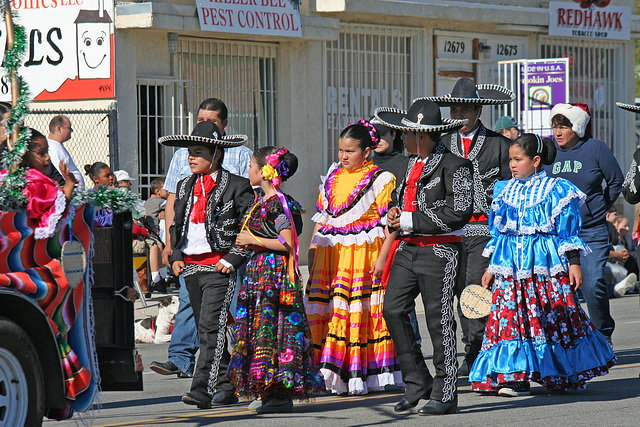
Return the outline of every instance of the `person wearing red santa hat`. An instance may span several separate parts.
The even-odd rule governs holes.
[[[602,141],[592,137],[590,126],[590,116],[588,106],[584,104],[558,104],[553,107],[550,117],[557,153],[554,163],[544,168],[549,176],[565,178],[578,187],[586,196],[585,204],[581,207],[582,225],[580,236],[587,244],[592,252],[587,255],[581,255],[581,264],[584,280],[581,290],[587,304],[589,315],[596,328],[605,335],[610,344],[615,323],[610,313],[608,292],[604,277],[604,268],[609,252],[609,240],[605,219],[607,211],[614,203],[620,193],[624,178],[621,170],[610,148]]]

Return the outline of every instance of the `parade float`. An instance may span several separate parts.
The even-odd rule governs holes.
[[[3,66],[12,89],[12,111],[6,127],[11,136],[0,154],[0,426],[40,425],[44,417],[62,420],[92,408],[100,389],[140,389],[142,385],[140,371],[133,346],[133,323],[131,302],[117,292],[131,284],[131,218],[129,212],[138,198],[128,192],[103,188],[96,191],[75,191],[70,199],[42,191],[22,162],[31,134],[22,124],[28,112],[29,95],[28,84],[17,74],[27,45],[24,28],[18,25],[7,1],[2,10],[7,29],[7,44]],[[97,210],[107,211],[114,216],[111,229],[94,230],[94,215]]]

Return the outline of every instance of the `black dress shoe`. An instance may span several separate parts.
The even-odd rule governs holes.
[[[413,403],[409,402],[406,398],[404,398],[394,406],[394,410],[397,412],[402,412],[413,408],[417,405],[419,401],[417,401]]]
[[[197,406],[200,409],[210,409],[212,405],[211,403],[211,399],[205,392],[205,394],[195,391],[191,391],[186,393],[182,396],[182,400],[185,404]]]
[[[287,413],[292,412],[294,406],[292,400],[284,401],[285,402],[273,400],[262,405],[255,409],[257,413],[265,414],[272,413]]]
[[[211,405],[216,406],[228,405],[238,403],[238,397],[231,391],[222,391],[215,393],[211,401]]]
[[[425,406],[418,410],[418,415],[437,415],[452,414],[456,413],[457,409],[458,398],[457,397],[452,400],[447,402],[443,402],[435,400],[430,400]]]
[[[169,361],[163,363],[154,361],[149,367],[153,371],[162,375],[169,375],[180,374],[181,372],[180,370],[173,362]]]
[[[465,359],[458,369],[458,377],[468,377],[470,371],[470,367],[467,362]]]

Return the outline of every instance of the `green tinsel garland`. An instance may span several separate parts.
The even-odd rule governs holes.
[[[96,191],[75,191],[72,196],[72,202],[76,208],[84,204],[89,204],[97,208],[111,209],[115,213],[120,213],[130,211],[136,204],[141,202],[140,198],[135,194],[125,189],[121,189],[105,187],[101,187]]]
[[[31,136],[29,129],[21,129],[11,151],[5,150],[0,157],[0,165],[3,175],[8,173],[0,183],[0,209],[5,211],[22,210],[26,208],[27,200],[22,191],[26,185],[25,168],[21,165],[23,156],[27,149],[28,142]],[[15,22],[17,16],[12,13],[14,21],[14,46],[5,52],[4,64],[5,74],[10,82],[11,72],[17,73],[18,68],[22,61],[26,50],[26,34],[24,28]],[[28,112],[29,92],[27,84],[20,78],[19,83],[19,90],[16,106],[12,109],[11,114],[6,126],[9,135],[16,126],[21,127]],[[4,6],[1,11],[4,12]]]
[[[22,192],[27,183],[26,171],[22,164],[23,155],[26,153],[31,134],[28,128],[22,128],[19,133],[17,141],[13,141],[13,151],[4,150],[0,156],[0,211],[10,211],[25,210],[28,201]],[[72,196],[72,203],[77,207],[83,204],[89,204],[98,208],[112,209],[116,214],[131,210],[140,200],[138,196],[127,191],[111,188],[100,188],[97,192],[75,191]],[[17,15],[12,12],[14,23],[14,44],[12,48],[6,50],[4,60],[4,69],[8,82],[12,72],[17,72],[26,51],[27,40],[24,27],[16,23]],[[30,100],[30,94],[27,83],[19,76],[19,91],[16,105],[12,108],[11,115],[6,125],[8,134],[12,133],[16,126],[21,128],[29,111],[28,104]],[[0,0],[0,11],[4,14],[4,2]]]

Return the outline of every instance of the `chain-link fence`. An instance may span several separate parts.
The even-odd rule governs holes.
[[[91,188],[93,185],[84,174],[84,165],[100,161],[108,164],[113,168],[118,162],[110,153],[118,153],[110,147],[115,147],[117,143],[115,139],[116,132],[111,132],[110,129],[115,129],[117,115],[115,105],[108,109],[72,110],[31,110],[25,120],[25,125],[34,128],[46,136],[49,134],[49,122],[55,115],[64,115],[69,118],[73,131],[70,139],[64,143],[64,147],[68,150],[75,164],[84,175],[86,188]]]

